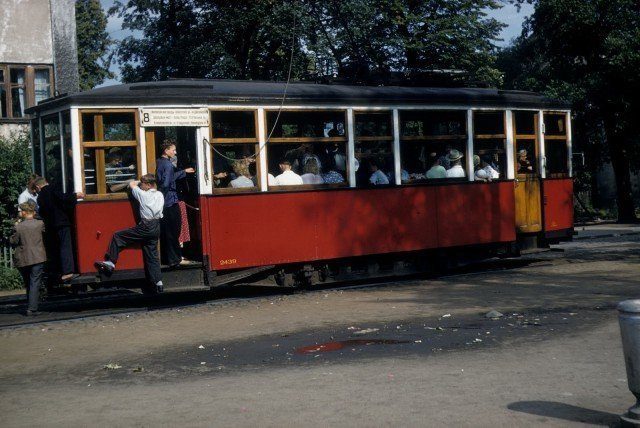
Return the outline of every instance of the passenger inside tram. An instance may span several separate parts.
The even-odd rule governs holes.
[[[446,170],[440,163],[440,159],[436,153],[432,152],[429,156],[429,160],[431,165],[430,169],[426,173],[426,179],[439,179],[446,178]]]
[[[320,169],[319,164],[317,160],[311,157],[304,165],[303,170],[303,174],[301,178],[304,184],[323,184],[324,182],[320,173]]]
[[[301,185],[303,184],[302,178],[292,170],[292,166],[290,160],[284,159],[279,162],[279,167],[282,173],[275,177],[274,181],[276,186],[280,186]]]
[[[482,155],[484,156],[479,157],[479,166],[475,173],[475,178],[480,181],[484,181],[489,182],[496,179],[499,179],[500,175],[498,171],[492,167],[492,161],[491,157],[487,155]]]
[[[462,162],[463,154],[455,149],[451,149],[446,157],[449,162],[451,166],[446,172],[446,178],[463,178],[466,176],[464,168],[462,166]]]
[[[369,170],[371,174],[369,180],[370,184],[375,186],[380,185],[389,185],[389,179],[387,175],[379,169],[378,161],[374,157],[368,160],[369,166]]]
[[[238,160],[233,162],[232,166],[235,176],[235,178],[231,181],[229,186],[233,188],[250,188],[255,187],[254,181],[249,169],[249,162],[246,160]]]
[[[528,158],[528,153],[526,149],[521,149],[518,153],[518,173],[522,174],[533,173],[533,166]]]
[[[115,148],[110,150],[106,157],[105,172],[106,183],[109,193],[122,192],[128,185],[132,181],[136,179],[136,171],[135,164],[126,165],[123,161],[123,154],[119,148]]]

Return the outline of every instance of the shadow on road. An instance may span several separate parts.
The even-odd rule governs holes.
[[[615,427],[619,427],[619,415],[614,414],[552,401],[520,401],[509,404],[506,408],[516,411],[541,416],[565,420],[573,422],[587,423]]]

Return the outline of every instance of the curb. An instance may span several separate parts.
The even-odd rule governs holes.
[[[632,235],[639,235],[640,231],[635,231],[631,232],[613,233],[599,235],[587,236],[580,237],[579,235],[573,238],[574,241],[577,240],[596,239],[601,238],[605,238],[618,237]]]

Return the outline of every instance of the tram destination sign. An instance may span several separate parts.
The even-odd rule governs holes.
[[[207,108],[177,108],[173,109],[169,108],[140,108],[140,122],[141,126],[146,127],[179,126],[205,127],[209,127],[209,112]]]

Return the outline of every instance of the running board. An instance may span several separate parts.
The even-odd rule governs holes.
[[[255,268],[247,269],[223,275],[218,275],[212,276],[210,272],[210,281],[211,287],[215,287],[223,285],[228,285],[233,283],[250,277],[255,275],[259,273],[265,272],[275,268],[275,265],[271,265],[267,266],[263,266]]]

